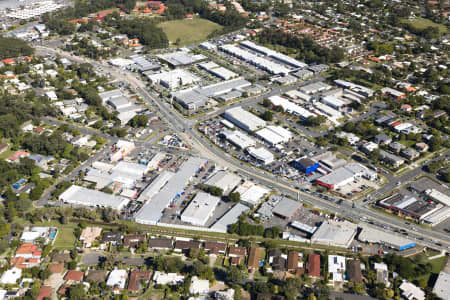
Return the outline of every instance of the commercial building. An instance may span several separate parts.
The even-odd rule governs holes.
[[[193,225],[204,226],[208,220],[212,215],[216,207],[220,200],[220,199],[209,194],[204,192],[199,192],[189,204],[183,212],[181,216],[181,221],[193,224]]]
[[[223,190],[224,194],[228,194],[230,192],[241,182],[241,178],[238,176],[232,173],[228,172],[224,170],[219,170],[205,182],[205,185],[212,186],[220,187]]]
[[[161,190],[139,210],[135,216],[135,221],[138,223],[155,225],[161,218],[163,214],[163,210],[182,195],[186,186],[191,179],[207,162],[206,160],[196,157],[191,157],[179,167],[179,171],[172,176]]]
[[[62,202],[73,205],[79,205],[93,207],[109,207],[116,210],[120,210],[128,204],[129,200],[121,197],[112,195],[98,191],[89,189],[77,185],[73,185],[57,198]]]
[[[245,110],[241,106],[237,106],[226,110],[223,117],[242,129],[247,131],[252,132],[265,127],[266,126],[266,122],[257,116]]]
[[[183,86],[190,85],[196,83],[200,80],[199,78],[188,71],[183,69],[175,69],[175,70],[160,72],[162,73],[150,74],[146,75],[149,81],[150,81],[154,84],[160,84],[165,87],[169,89],[174,89],[179,88]]]
[[[174,67],[187,66],[207,59],[208,58],[203,55],[199,54],[192,54],[187,52],[189,51],[178,51],[170,53],[162,54],[157,55],[158,58],[166,62],[170,65]]]
[[[331,190],[333,190],[343,186],[359,178],[364,178],[369,180],[373,180],[377,178],[377,173],[370,170],[364,166],[360,164],[354,163],[350,163],[346,165],[335,170],[328,174],[317,179],[316,182],[320,185],[326,187]]]
[[[379,230],[369,226],[362,224],[364,225],[360,225],[361,231],[358,236],[358,240],[368,243],[378,244],[395,249],[400,251],[411,248],[415,247],[415,242],[398,235],[395,235],[386,231]]]
[[[282,198],[274,208],[272,212],[273,212],[273,214],[281,217],[285,219],[289,219],[299,211],[303,203],[287,198]]]
[[[212,229],[216,231],[223,232],[227,232],[228,226],[238,221],[239,216],[249,210],[249,207],[245,205],[238,203],[234,206],[223,215],[211,228]]]
[[[224,135],[224,136],[228,141],[236,146],[241,149],[247,149],[248,147],[252,147],[256,145],[256,141],[252,138],[246,134],[238,130],[223,130],[222,134]]]
[[[444,206],[441,204],[437,204],[433,202],[429,203],[429,202],[423,200],[419,200],[412,196],[403,196],[402,194],[396,193],[378,202],[378,205],[395,213],[413,218],[422,221],[436,212],[440,210]]]
[[[266,148],[262,147],[257,148],[255,147],[249,147],[247,150],[247,151],[256,161],[265,165],[271,164],[274,160],[274,155],[269,151]]]
[[[261,139],[271,146],[273,147],[282,143],[286,143],[290,141],[292,137],[292,135],[290,131],[280,126],[275,126],[271,125],[260,130],[255,133],[257,137]]]
[[[357,232],[357,225],[347,221],[337,222],[339,221],[327,220],[329,221],[324,221],[316,231],[311,238],[311,242],[315,244],[320,244],[330,246],[334,246],[348,248],[353,240]]]
[[[338,281],[336,282],[344,281],[345,277],[346,269],[346,261],[344,256],[332,255],[328,255],[328,271],[330,275],[330,280],[333,281]]]
[[[437,225],[450,218],[450,208],[449,206],[445,206],[431,214],[422,219],[423,222],[432,226],[432,227]]]
[[[132,55],[134,56],[130,56],[130,58],[135,64],[137,68],[140,72],[154,71],[158,71],[161,69],[161,65],[157,64],[158,63],[153,63],[149,61],[144,57],[140,55]]]
[[[132,142],[127,141],[123,140],[120,140],[114,145],[112,153],[110,155],[110,161],[114,162],[118,161],[126,156],[135,149],[136,149],[135,144]]]
[[[303,158],[301,159],[295,160],[291,162],[292,166],[297,169],[303,172],[308,175],[312,173],[318,169],[320,164],[308,158]]]
[[[195,89],[189,89],[187,90],[183,90],[173,93],[172,94],[173,99],[180,104],[186,109],[190,110],[194,110],[194,111],[207,105],[210,99],[206,96],[197,92]]]
[[[256,185],[250,182],[246,182],[240,186],[236,189],[236,192],[239,192],[241,200],[244,204],[246,204],[252,207],[257,204],[262,200],[264,196],[270,192],[271,191],[262,186]]]

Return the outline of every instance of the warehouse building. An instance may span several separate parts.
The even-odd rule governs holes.
[[[138,199],[138,201],[142,202],[146,202],[154,197],[165,185],[175,174],[175,173],[165,170],[164,170],[150,183],[140,195]]]
[[[154,225],[158,223],[162,216],[164,209],[170,205],[174,201],[180,197],[186,187],[186,186],[191,179],[207,162],[206,160],[196,157],[191,157],[181,165],[178,172],[170,178],[164,187],[138,211],[135,216],[135,220],[137,223]]]
[[[238,186],[241,181],[240,177],[232,173],[228,172],[224,170],[221,170],[217,172],[212,176],[205,182],[205,185],[212,186],[220,187],[223,191],[225,195],[232,191],[236,186]]]
[[[227,232],[228,226],[232,224],[237,222],[240,215],[248,211],[249,207],[245,205],[238,203],[229,210],[212,226],[211,227],[212,230],[220,232]]]
[[[327,220],[329,221],[324,221],[321,225],[316,231],[311,238],[311,243],[324,245],[341,247],[348,248],[352,242],[357,232],[357,225],[346,221],[337,222],[339,221]]]
[[[284,93],[286,96],[294,100],[298,100],[293,102],[300,102],[298,101],[306,102],[310,102],[311,98],[312,98],[311,96],[297,90],[292,90]],[[282,97],[279,98],[283,99]]]
[[[158,58],[166,62],[173,67],[178,67],[187,66],[207,59],[208,58],[203,55],[199,54],[193,54],[189,53],[186,51],[179,51],[175,52],[157,55]]]
[[[376,229],[368,226],[364,224],[361,224],[360,227],[362,229],[358,236],[358,240],[366,243],[379,244],[397,250],[401,251],[407,249],[415,247],[415,242],[398,235],[395,235],[389,232]]]
[[[156,63],[152,63],[149,61],[144,57],[140,55],[134,55],[129,58],[134,62],[137,69],[141,72],[154,71],[158,71],[161,69],[161,65],[160,65]]]
[[[281,106],[285,112],[295,115],[305,120],[309,117],[312,117],[316,115],[313,113],[294,103],[290,102],[290,101],[279,96],[273,96],[268,98],[271,102],[273,106]]]
[[[333,87],[323,82],[319,81],[319,82],[312,83],[307,85],[300,88],[300,91],[309,95],[328,90],[332,88]]]
[[[150,74],[146,75],[149,81],[154,84],[160,84],[165,87],[169,89],[173,89],[192,84],[199,82],[200,80],[199,78],[188,71],[183,69],[175,69],[175,70],[160,72],[162,73]]]
[[[338,188],[347,184],[358,178],[364,178],[369,180],[373,180],[377,178],[377,173],[370,170],[364,166],[360,164],[354,163],[350,163],[334,170],[330,173],[316,180],[317,184],[326,187],[331,190]]]
[[[434,201],[441,203],[447,206],[450,206],[450,196],[447,195],[435,189],[428,189],[424,191],[425,195],[429,197]]]
[[[172,96],[175,100],[177,102],[182,105],[185,109],[192,110],[197,110],[207,105],[209,101],[208,97],[199,93],[194,89],[187,89],[189,90],[184,90],[173,93],[172,92]]]
[[[249,132],[252,132],[265,127],[266,126],[266,122],[257,116],[245,110],[241,106],[237,106],[229,109],[224,112],[223,117],[233,123],[237,126]]]
[[[256,185],[252,183],[247,181],[240,186],[235,190],[235,192],[239,192],[240,196],[241,202],[251,207],[252,207],[258,204],[264,197],[266,195],[271,191],[262,186]]]
[[[229,54],[239,58],[271,74],[277,75],[284,74],[288,74],[291,70],[284,66],[267,59],[231,44],[226,44],[228,45],[223,45],[219,47],[219,49]]]
[[[295,215],[300,209],[302,205],[302,203],[288,198],[284,198],[274,207],[273,211],[272,209],[273,214],[285,219],[289,219]]]
[[[344,109],[347,105],[348,104],[344,101],[340,99],[335,96],[331,95],[326,95],[328,96],[321,97],[321,102],[329,106],[334,109],[339,111]]]
[[[423,200],[419,200],[412,196],[405,196],[399,193],[397,193],[378,202],[378,205],[390,211],[395,213],[413,218],[422,221],[428,217],[439,211],[443,206],[442,204],[438,204],[434,202],[429,203],[428,201]]]
[[[429,215],[423,218],[422,219],[423,222],[432,226],[432,227],[437,225],[443,222],[449,218],[450,218],[450,208],[449,206],[445,206]]]
[[[250,49],[275,59],[283,63],[295,68],[306,68],[308,65],[293,58],[276,51],[270,49],[263,46],[258,45],[252,42],[247,40],[240,43],[240,45],[241,45]]]
[[[116,210],[120,210],[128,204],[129,200],[124,198],[112,195],[98,191],[85,188],[80,186],[72,185],[71,187],[61,194],[58,198],[61,202],[68,204],[86,206],[95,208],[98,207],[102,207],[104,208],[109,207]]]
[[[246,149],[248,153],[251,156],[258,162],[265,165],[271,164],[274,160],[274,155],[269,151],[266,148],[262,147],[257,148],[255,147],[250,147]]]
[[[256,132],[256,136],[264,141],[272,147],[273,147],[279,144],[286,143],[290,141],[292,137],[292,135],[290,131],[280,126],[273,126],[271,125]]]
[[[204,192],[199,192],[189,204],[183,212],[181,216],[181,221],[195,225],[200,226],[204,226],[208,220],[212,215],[216,207],[220,200],[220,199],[209,194]]]
[[[308,158],[303,158],[301,159],[295,160],[291,162],[292,166],[297,169],[308,175],[312,173],[318,169],[320,164]]]
[[[222,134],[224,135],[224,136],[228,141],[241,149],[247,149],[248,147],[252,147],[256,145],[256,141],[252,138],[246,134],[237,130],[223,130]]]
[[[311,235],[314,234],[317,229],[317,227],[315,226],[311,226],[307,224],[296,221],[292,221],[289,225],[294,228],[301,231],[305,232]]]
[[[225,68],[220,66],[217,64],[213,62],[208,62],[206,63],[199,64],[199,68],[200,67],[204,69],[211,74],[220,78],[223,80],[229,80],[238,76],[239,75]]]

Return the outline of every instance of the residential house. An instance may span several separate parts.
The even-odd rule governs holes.
[[[84,272],[77,270],[70,270],[65,274],[64,279],[64,280],[69,281],[74,283],[78,283],[82,281],[83,281],[84,273]]]
[[[83,242],[83,246],[87,248],[91,247],[92,243],[101,235],[102,229],[103,228],[97,227],[86,227],[82,232],[79,239]]]
[[[129,248],[130,247],[136,247],[141,243],[145,242],[147,238],[146,235],[147,234],[132,234],[130,235],[125,235],[123,239],[123,243],[125,247]]]
[[[155,271],[153,277],[153,281],[158,285],[175,285],[180,284],[184,281],[184,277],[185,276],[174,273],[164,273],[159,271]]]
[[[404,145],[398,142],[392,142],[389,144],[389,148],[392,152],[399,153],[400,153],[400,151],[406,148]]]
[[[411,161],[414,160],[420,156],[419,152],[411,148],[406,148],[401,151],[401,155]]]
[[[346,266],[345,257],[336,255],[329,255],[328,258],[328,272],[330,273],[331,281],[344,281],[345,274],[346,270]]]
[[[125,284],[128,278],[128,275],[126,270],[114,269],[109,275],[107,280],[106,285],[113,288],[114,292],[114,293],[118,293],[125,288]]]
[[[298,269],[302,267],[302,264],[300,267],[299,260],[299,253],[296,251],[290,251],[288,255],[287,264],[287,271],[295,273],[297,270]]]
[[[360,260],[356,259],[351,259],[347,261],[347,268],[348,280],[355,283],[362,283],[362,279],[361,264]]]
[[[211,254],[216,254],[214,255],[221,254],[225,254],[226,252],[227,246],[225,243],[217,242],[205,242],[204,247],[205,251]]]
[[[209,280],[202,280],[197,277],[198,276],[193,276],[191,280],[191,284],[189,290],[190,294],[193,295],[207,295],[209,292]]]
[[[416,143],[415,146],[416,150],[418,150],[420,152],[424,152],[428,151],[429,147],[426,143],[422,142],[418,142],[420,143]]]
[[[387,145],[391,143],[392,142],[392,138],[388,135],[384,133],[379,133],[381,134],[377,134],[374,138],[374,142],[379,145]]]
[[[47,298],[50,298],[51,296],[52,289],[51,286],[41,286],[39,293],[36,299],[37,300],[43,300]]]
[[[255,270],[259,268],[260,266],[261,261],[263,252],[264,252],[264,248],[254,246],[250,248],[248,262],[247,264],[249,269],[251,270]]]
[[[85,277],[85,281],[90,282],[100,283],[101,282],[105,282],[107,278],[108,272],[109,271],[103,270],[89,270],[86,276]]]
[[[0,284],[16,284],[19,279],[21,278],[22,274],[22,269],[14,267],[10,269],[5,271],[4,271],[0,278]]]
[[[129,280],[128,285],[128,291],[134,293],[139,292],[142,288],[142,282],[147,282],[151,279],[152,271],[151,271],[132,270],[134,271],[131,271]]]
[[[179,240],[175,242],[175,247],[174,251],[179,252],[190,251],[188,250],[195,249],[200,249],[201,243],[197,241],[185,241]]]
[[[117,245],[121,243],[122,239],[122,237],[121,232],[116,231],[114,232],[105,232],[103,233],[101,243],[107,244],[109,243],[112,245]]]
[[[231,257],[245,257],[247,253],[247,249],[245,247],[231,246],[230,245],[228,252],[228,256]]]
[[[320,277],[320,256],[319,254],[311,253],[310,255],[309,253],[307,267],[308,275],[312,277]]]
[[[399,287],[402,292],[402,295],[405,299],[410,300],[425,300],[425,293],[418,287],[411,283],[406,280],[403,280],[401,285]]]
[[[148,242],[148,247],[153,250],[171,250],[173,247],[173,241],[170,239],[150,239]]]
[[[391,286],[390,285],[389,278],[389,273],[387,265],[383,263],[375,263],[374,266],[375,272],[376,270],[377,281],[378,283],[382,283],[387,287]]]

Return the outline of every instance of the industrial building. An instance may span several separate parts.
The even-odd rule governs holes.
[[[209,101],[208,97],[197,92],[196,89],[186,89],[188,90],[183,90],[173,93],[172,94],[173,99],[180,104],[186,109],[190,110],[194,110],[194,111],[207,105]]]
[[[23,20],[27,20],[33,18],[38,17],[46,13],[52,12],[61,8],[65,5],[51,1],[35,1],[25,6],[23,2],[18,0],[18,3],[22,3],[23,7],[18,7],[14,8],[5,15],[11,18]],[[9,0],[8,3],[12,3]],[[7,7],[10,8],[12,7]]]
[[[296,221],[292,221],[289,225],[294,228],[303,232],[305,232],[311,235],[314,234],[317,229],[317,227],[315,226],[311,226],[307,224]]]
[[[184,222],[200,226],[204,226],[208,220],[212,215],[216,207],[220,200],[220,198],[216,197],[204,192],[199,192],[189,204],[183,212],[180,219]]]
[[[256,141],[252,138],[246,134],[237,130],[223,130],[222,134],[228,141],[241,149],[247,149],[248,147],[252,147],[256,145]]]
[[[437,225],[450,218],[450,208],[449,206],[445,206],[429,215],[423,218],[422,217],[422,222],[431,225],[432,227]]]
[[[434,201],[441,203],[447,206],[450,206],[450,196],[447,195],[435,189],[428,189],[424,191],[425,195],[429,197]]]
[[[306,94],[313,95],[311,94],[316,94],[316,93],[328,90],[332,88],[333,87],[323,82],[319,81],[319,82],[312,83],[307,85],[300,88],[300,91]]]
[[[329,106],[334,109],[339,111],[344,109],[347,105],[347,103],[341,99],[340,99],[335,96],[331,95],[326,95],[328,96],[321,97],[320,101],[325,104]]]
[[[245,205],[238,203],[229,210],[214,224],[211,227],[212,230],[220,232],[227,232],[228,226],[238,221],[239,216],[249,210],[249,207]]]
[[[308,175],[312,173],[318,169],[320,164],[308,158],[303,158],[301,159],[295,160],[291,162],[292,166],[297,169]]]
[[[192,84],[199,82],[200,80],[199,78],[188,71],[183,69],[175,69],[175,70],[160,72],[162,73],[150,74],[146,75],[149,81],[155,84],[160,84],[165,87],[169,89],[173,89]]]
[[[203,55],[199,54],[192,54],[187,52],[189,51],[176,51],[176,52],[161,54],[157,55],[158,58],[166,62],[173,67],[187,66],[207,59],[208,58]]]
[[[337,222],[339,221],[327,220],[329,221],[324,221],[321,225],[316,231],[311,238],[311,243],[324,245],[331,246],[335,246],[339,247],[348,248],[352,242],[357,232],[357,225],[346,221]]]
[[[308,110],[279,96],[272,96],[268,98],[271,102],[273,106],[281,106],[285,112],[292,114],[301,118],[305,121],[308,117],[312,117],[316,115],[314,114]]]
[[[158,63],[153,63],[149,61],[144,57],[140,55],[132,55],[134,56],[130,56],[130,58],[134,63],[137,69],[138,70],[143,73],[144,72],[153,71],[158,71],[161,69],[161,65],[157,64]]]
[[[120,210],[127,205],[129,201],[128,199],[112,195],[98,191],[85,188],[80,186],[72,185],[71,187],[61,194],[58,198],[61,202],[73,205],[79,205],[91,207],[109,207],[116,210]]]
[[[298,212],[302,206],[302,203],[288,198],[283,198],[278,203],[272,210],[273,214],[285,219],[289,219],[293,216]]]
[[[248,154],[253,157],[256,161],[264,165],[266,165],[271,164],[274,160],[274,156],[270,151],[263,147],[255,148],[257,147],[248,147],[247,150]]]
[[[223,117],[242,129],[247,131],[252,132],[265,127],[266,126],[266,122],[257,116],[245,110],[241,106],[237,106],[226,110]]]
[[[142,202],[146,202],[154,197],[161,189],[175,174],[175,173],[165,170],[159,174],[144,190],[140,195],[138,199],[138,201]]]
[[[316,180],[317,184],[326,187],[331,190],[338,188],[352,182],[353,181],[358,178],[364,178],[369,180],[373,180],[377,178],[377,173],[370,170],[364,166],[360,164],[356,163],[351,163],[339,168],[324,176],[323,176]]]
[[[208,62],[206,63],[199,64],[199,67],[204,69],[211,74],[220,78],[223,80],[228,80],[238,76],[239,75],[225,68],[220,66],[213,62]]]
[[[177,200],[184,191],[185,187],[191,179],[207,162],[206,160],[196,157],[191,157],[181,165],[177,173],[171,177],[163,188],[139,210],[135,216],[135,220],[137,223],[154,225],[159,222],[163,214],[163,210],[171,204],[172,202]]]
[[[223,190],[224,194],[228,194],[230,192],[241,182],[241,178],[238,176],[232,173],[228,172],[224,170],[221,170],[217,172],[212,176],[205,182],[205,185],[212,186],[220,187]]]
[[[257,137],[261,139],[265,142],[272,147],[273,147],[280,144],[289,142],[292,138],[292,135],[290,131],[280,126],[276,126],[270,125],[260,130],[255,133]]]
[[[116,162],[122,159],[135,149],[136,149],[135,144],[132,142],[127,141],[123,140],[118,140],[116,144],[113,147],[112,155],[111,153],[109,157],[109,158],[111,162]]]
[[[363,229],[361,231],[358,236],[358,240],[368,243],[379,244],[399,251],[415,247],[415,242],[398,235],[395,235],[387,231],[382,231],[363,224],[359,226]]]

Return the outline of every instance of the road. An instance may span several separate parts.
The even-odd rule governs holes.
[[[292,183],[282,178],[242,163],[217,148],[192,127],[197,120],[185,119],[172,109],[169,104],[147,90],[146,84],[132,74],[89,59],[77,57],[62,51],[44,47],[38,47],[38,51],[43,51],[47,53],[56,53],[78,62],[87,62],[93,65],[107,70],[113,77],[123,81],[127,81],[145,101],[151,105],[156,105],[160,113],[166,120],[171,128],[192,145],[193,149],[204,157],[246,177],[292,197],[298,197],[303,201],[330,212],[337,213],[344,217],[357,222],[362,217],[366,217],[368,221],[395,229],[404,229],[410,233],[409,238],[414,239],[419,238],[433,239],[434,242],[420,242],[422,244],[436,248],[435,242],[441,242],[445,247],[450,247],[450,237],[446,234],[417,226],[417,231],[413,231],[403,220],[377,212],[364,205],[358,205],[352,208],[350,203],[343,202],[342,206],[300,191],[292,186]],[[417,176],[422,170],[418,167],[391,181],[386,186],[382,188],[381,192],[391,190],[400,181],[404,181]],[[268,96],[282,93],[282,89],[276,88],[267,95],[260,96],[249,99],[248,101],[258,101]],[[198,119],[207,118],[220,114],[227,108],[222,108]],[[293,90],[293,87],[286,87]]]

